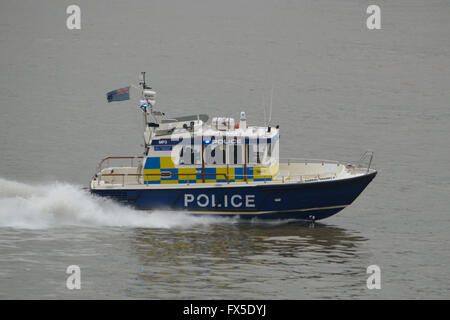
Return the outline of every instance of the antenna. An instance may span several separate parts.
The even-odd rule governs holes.
[[[266,110],[264,102],[264,93],[263,91],[262,98],[262,105],[264,109],[264,126],[267,126],[266,115]]]
[[[271,92],[270,99],[269,115],[268,125],[270,125],[271,117],[272,119],[272,107],[273,95],[274,87],[272,82]]]
[[[143,86],[142,87],[142,89],[150,89],[152,88],[146,85],[146,81],[145,76],[146,72],[141,72],[140,80],[139,85]]]
[[[146,85],[145,80],[145,73],[147,72],[141,72],[141,75],[139,81],[140,79],[139,85],[141,85],[143,89],[144,89]]]

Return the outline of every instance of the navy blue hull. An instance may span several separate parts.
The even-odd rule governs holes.
[[[275,185],[271,184],[251,185],[240,187],[223,187],[213,186],[205,187],[158,189],[151,188],[145,189],[131,189],[113,190],[91,189],[92,193],[100,196],[109,197],[142,210],[166,209],[171,210],[182,210],[192,214],[203,214],[225,216],[232,216],[237,215],[243,218],[284,219],[318,220],[326,218],[337,213],[353,202],[372,180],[376,175],[376,171],[368,174],[354,178],[307,183],[288,183]]]

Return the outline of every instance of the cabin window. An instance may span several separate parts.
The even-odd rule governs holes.
[[[250,146],[249,144],[245,144],[246,152],[246,163],[250,163]]]
[[[194,153],[191,147],[187,146],[188,147],[182,147],[180,151],[179,158],[180,159],[179,162],[181,165],[190,165],[194,163]]]
[[[197,164],[201,163],[201,150],[196,150],[199,148],[193,148],[190,146],[185,146],[187,147],[182,147],[179,154],[179,164],[182,165],[188,165]]]
[[[244,157],[243,156],[243,152],[244,150],[242,145],[234,144],[230,144],[226,147],[228,147],[229,161],[229,164],[243,164]]]
[[[206,163],[209,164],[215,164],[213,165],[217,164],[216,155],[216,151],[217,147],[216,147],[212,149],[211,152],[211,163]]]
[[[254,164],[263,164],[266,160],[267,156],[266,151],[267,153],[267,146],[265,143],[261,143],[258,138],[256,142],[249,145],[247,145],[247,163]]]
[[[222,145],[221,147],[222,151],[222,156],[223,164],[227,164],[226,157],[226,145]]]
[[[256,160],[257,164],[260,164],[261,162],[260,149],[259,138],[257,138],[257,145]]]

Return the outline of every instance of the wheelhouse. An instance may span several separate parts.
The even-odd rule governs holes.
[[[209,118],[205,115],[198,115],[196,120],[192,119],[196,116],[178,118],[172,121],[166,120],[155,130],[153,135],[147,133],[148,145],[143,167],[144,184],[166,184],[240,182],[269,181],[278,174],[279,168],[278,156],[279,152],[279,133],[278,128],[264,127],[248,127],[245,121],[235,125],[233,118],[212,118],[212,125],[205,125],[204,121]]]

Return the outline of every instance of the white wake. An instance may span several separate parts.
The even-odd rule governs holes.
[[[35,185],[17,182],[0,178],[0,227],[6,227],[32,229],[41,229],[65,226],[105,226],[157,228],[187,228],[199,225],[208,225],[216,223],[233,223],[234,220],[215,217],[201,217],[191,216],[181,212],[162,211],[149,213],[144,211],[139,211],[119,204],[111,200],[94,196],[77,186],[71,184],[58,182],[39,185]]]

